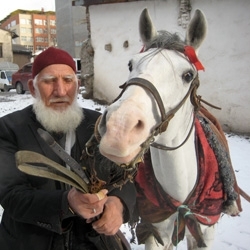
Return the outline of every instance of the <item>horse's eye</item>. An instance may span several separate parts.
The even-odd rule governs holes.
[[[132,68],[132,63],[133,62],[129,61],[128,66],[130,73],[132,71],[133,67]]]
[[[192,80],[194,75],[193,72],[189,71],[185,73],[184,73],[182,77],[184,81],[188,83]]]

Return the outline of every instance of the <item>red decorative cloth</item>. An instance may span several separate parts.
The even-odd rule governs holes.
[[[213,126],[213,129],[216,129],[216,137],[219,137],[219,144],[228,151],[223,132],[218,124],[216,119],[210,124],[210,119],[203,120],[205,116],[199,111],[200,119],[198,115],[195,119],[196,147],[198,164],[198,172],[196,185],[184,203],[182,203],[176,200],[164,191],[156,179],[152,165],[150,151],[145,154],[144,162],[140,163],[135,181],[138,195],[137,199],[137,203],[139,214],[143,223],[154,223],[162,221],[166,219],[174,213],[178,211],[178,221],[175,222],[175,228],[172,239],[173,244],[177,245],[179,241],[183,239],[186,225],[197,241],[199,247],[205,246],[198,222],[209,226],[215,224],[223,211],[223,204],[227,199],[223,183],[225,183],[221,175],[216,155],[207,138],[207,135],[210,130],[206,131],[204,128],[208,123],[209,128]],[[231,163],[229,160],[230,166],[224,167],[228,171],[232,171]],[[207,111],[202,109],[206,115],[210,115]],[[241,210],[240,204],[238,204],[240,212]],[[201,121],[206,123],[201,125]],[[166,163],[166,172],[167,170],[167,161]],[[144,234],[143,238],[146,238]]]

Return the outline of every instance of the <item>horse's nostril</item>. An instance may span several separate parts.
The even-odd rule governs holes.
[[[142,129],[144,126],[142,121],[140,120],[139,119],[135,127],[137,129]]]

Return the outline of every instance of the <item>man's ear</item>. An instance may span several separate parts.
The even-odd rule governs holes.
[[[35,89],[33,83],[33,79],[29,79],[31,80],[28,80],[28,87],[30,92],[33,97],[35,97]]]

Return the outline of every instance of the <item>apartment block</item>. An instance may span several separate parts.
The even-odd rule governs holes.
[[[36,11],[20,10],[20,9],[10,13],[7,17],[0,21],[0,28],[13,32],[18,36],[12,40],[13,44],[18,44],[23,46],[30,50],[34,54],[35,54],[51,46],[57,46],[56,29],[56,17],[55,12],[51,11],[43,11],[43,9],[40,11]]]

